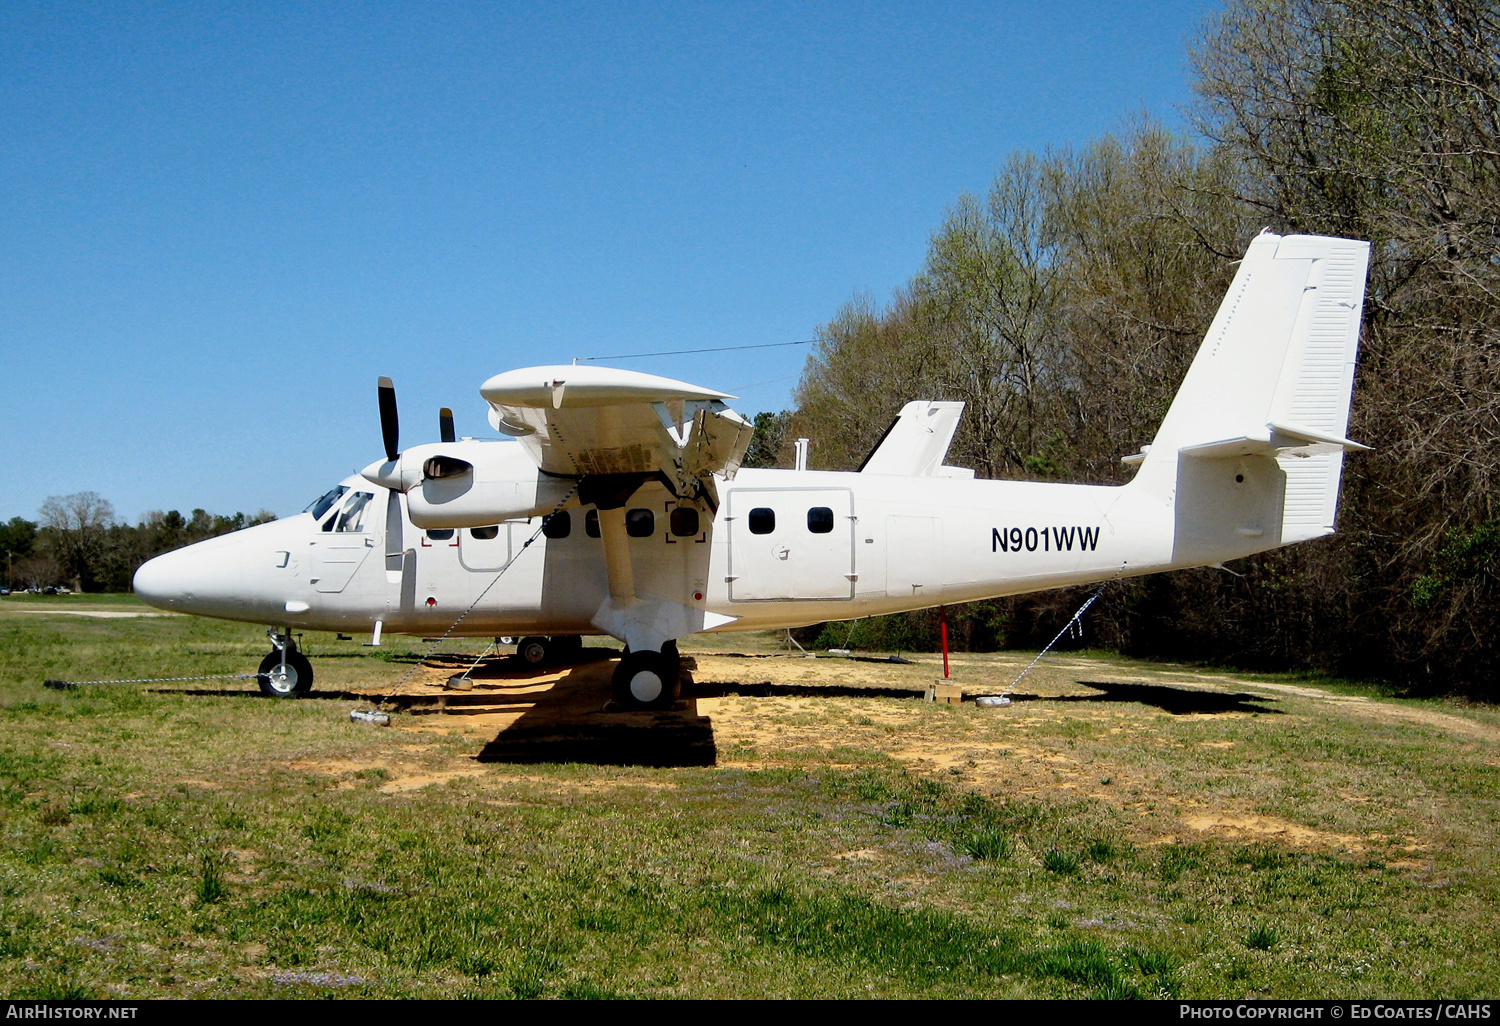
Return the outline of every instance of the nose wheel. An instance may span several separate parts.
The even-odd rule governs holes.
[[[662,652],[642,651],[626,651],[614,672],[612,682],[613,697],[618,705],[626,709],[653,710],[670,708],[677,700],[680,690],[680,660],[674,643],[669,643]]]
[[[517,644],[516,655],[529,668],[540,668],[553,663],[565,663],[577,659],[582,650],[582,640],[579,636],[522,637]]]
[[[281,698],[296,698],[311,692],[314,676],[313,669],[307,658],[298,651],[290,634],[279,636],[272,632],[273,650],[264,657],[259,666],[257,680],[262,693],[270,697]]]

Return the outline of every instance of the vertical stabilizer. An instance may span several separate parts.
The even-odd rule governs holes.
[[[1153,442],[1135,461],[1142,465],[1133,486],[1173,503],[1177,525],[1174,561],[1180,565],[1222,560],[1333,532],[1344,450],[1364,448],[1346,437],[1369,250],[1367,242],[1316,236],[1279,236],[1265,232],[1253,241]]]

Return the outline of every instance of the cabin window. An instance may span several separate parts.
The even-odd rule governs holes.
[[[561,511],[544,517],[542,523],[542,534],[549,539],[560,539],[568,537],[571,531],[571,517],[569,512]]]
[[[363,523],[366,510],[373,497],[373,493],[356,492],[348,501],[339,516],[335,532],[359,532],[363,530]]]
[[[338,501],[348,490],[347,486],[340,485],[331,489],[308,506],[305,511],[310,512],[315,520],[320,520]]]
[[[637,538],[651,537],[654,533],[654,515],[651,510],[643,508],[629,509],[626,514],[626,531],[629,536]]]
[[[447,541],[452,539],[455,533],[455,529],[428,529],[425,533],[428,539],[434,541]]]
[[[676,507],[670,512],[669,521],[671,533],[678,537],[689,537],[697,535],[700,529],[700,520],[698,510],[692,507]]]
[[[470,529],[471,536],[477,540],[491,540],[497,538],[499,531],[499,525],[486,526],[473,528]]]
[[[590,509],[586,514],[585,519],[585,532],[588,537],[599,539],[601,535],[599,523],[599,516],[597,510]]]
[[[748,524],[751,534],[762,535],[771,533],[775,530],[776,520],[775,513],[772,509],[765,507],[752,508],[748,515]]]
[[[817,534],[832,533],[834,526],[834,515],[832,509],[827,507],[816,507],[809,509],[807,516],[807,526],[810,533]]]

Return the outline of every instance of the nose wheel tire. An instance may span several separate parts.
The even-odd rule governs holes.
[[[522,637],[517,646],[516,655],[527,667],[538,668],[544,666],[551,660],[553,653],[553,647],[546,637]]]
[[[273,650],[261,662],[257,677],[258,683],[263,694],[277,698],[298,698],[311,691],[314,677],[312,666],[305,656],[294,650],[287,653],[284,668],[280,651]]]
[[[613,696],[617,704],[626,709],[668,709],[675,703],[680,691],[679,671],[680,661],[674,649],[667,653],[644,651],[626,652],[614,671],[612,683]]]

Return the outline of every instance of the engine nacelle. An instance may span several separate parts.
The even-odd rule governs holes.
[[[510,519],[518,519],[551,513],[576,485],[572,479],[544,475],[519,445],[507,442],[466,439],[458,442],[421,444],[400,453],[397,460],[373,464],[362,472],[372,483],[406,492],[409,519],[418,528],[458,528],[488,526]],[[576,496],[569,499],[569,505],[576,504]]]

